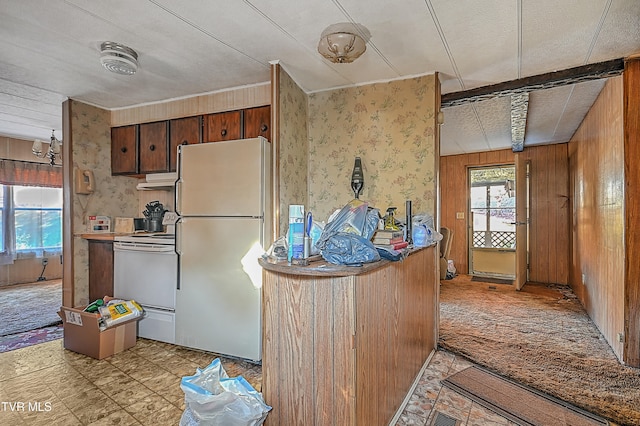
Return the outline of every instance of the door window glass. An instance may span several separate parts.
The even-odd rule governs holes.
[[[515,170],[513,166],[502,167],[482,168],[470,170],[471,197],[472,227],[472,243],[474,248],[486,248],[515,249]]]

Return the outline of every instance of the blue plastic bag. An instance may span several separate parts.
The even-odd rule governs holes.
[[[355,266],[380,260],[380,256],[370,240],[376,230],[379,219],[379,211],[375,209],[368,209],[368,203],[355,199],[342,208],[334,218],[325,226],[319,239],[315,246],[320,249],[320,253],[325,260],[334,264]]]
[[[380,255],[371,241],[355,234],[345,233],[336,233],[329,238],[321,252],[324,259],[331,263],[350,266],[358,266],[363,264],[380,260]]]
[[[186,407],[180,421],[180,426],[255,426],[262,425],[271,407],[266,404],[260,394],[241,376],[234,378],[229,378],[219,359],[215,359],[211,364],[204,369],[198,369],[195,375],[182,377],[180,385],[185,394],[185,403]]]

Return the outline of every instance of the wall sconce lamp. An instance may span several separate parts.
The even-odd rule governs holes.
[[[36,157],[41,158],[48,158],[51,166],[55,165],[56,158],[61,158],[61,146],[62,142],[56,138],[54,134],[54,130],[52,130],[52,134],[51,136],[48,150],[44,153],[42,147],[43,141],[36,139],[33,143],[32,148],[32,152]]]
[[[329,26],[322,32],[317,51],[324,57],[334,63],[351,63],[365,52],[366,48],[366,43],[370,37],[368,30],[360,25],[349,23],[341,23]]]

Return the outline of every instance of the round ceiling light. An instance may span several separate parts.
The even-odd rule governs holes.
[[[331,61],[335,63],[351,63],[365,52],[366,48],[365,42],[358,34],[343,32],[336,32],[338,33],[323,34],[318,45],[318,52]]]
[[[363,25],[347,22],[345,23],[339,23],[331,25],[322,32],[317,48],[319,53],[327,59],[334,63],[350,63],[362,55],[366,50],[366,44],[370,38],[370,33]]]
[[[134,50],[121,44],[114,42],[106,41],[101,44],[101,55],[100,60],[103,67],[108,70],[115,73],[125,75],[132,75],[136,73],[138,66],[137,60],[138,56]]]

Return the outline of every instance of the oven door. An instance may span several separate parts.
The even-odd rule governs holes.
[[[173,245],[162,245],[118,242],[114,242],[114,297],[127,300],[134,300],[145,307],[161,309],[173,311],[175,309],[176,297],[178,260]]]

